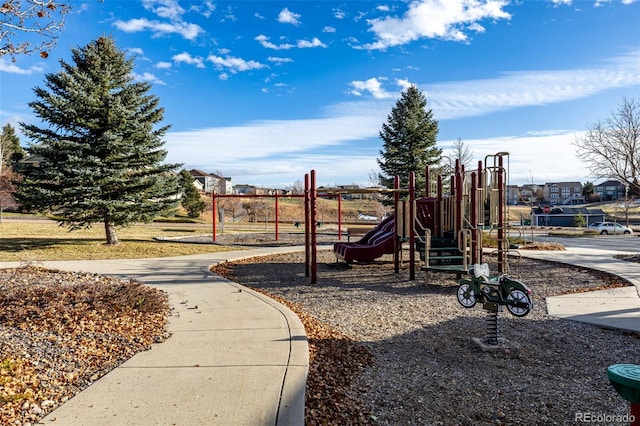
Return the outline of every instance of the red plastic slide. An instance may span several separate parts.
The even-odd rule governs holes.
[[[385,254],[392,254],[394,249],[395,227],[395,222],[392,215],[385,219],[373,229],[363,236],[359,241],[351,243],[345,242],[338,242],[334,244],[334,253],[338,259],[343,259],[346,263],[359,262],[371,262]]]

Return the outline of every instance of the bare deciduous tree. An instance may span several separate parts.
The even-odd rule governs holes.
[[[305,188],[303,182],[300,180],[298,180],[288,187],[286,188],[291,191],[292,194],[304,194],[304,192]]]
[[[2,17],[0,21],[0,57],[7,55],[13,57],[17,54],[30,54],[38,51],[43,58],[48,57],[48,52],[55,44],[58,36],[64,27],[65,17],[70,11],[71,7],[68,3],[51,0],[6,0],[0,3],[0,12]]]
[[[455,162],[456,158],[467,170],[471,167],[473,158],[473,151],[470,150],[469,146],[465,144],[461,138],[457,138],[453,145],[453,149],[451,153],[451,157]]]
[[[238,198],[222,198],[219,206],[224,209],[226,214],[231,213],[232,222],[236,222],[236,220],[244,210],[243,205],[242,199]]]
[[[576,137],[573,143],[576,148],[578,157],[584,162],[594,177],[599,178],[616,179],[628,187],[629,194],[640,195],[640,104],[637,100],[624,98],[617,111],[612,112],[611,116],[592,125],[588,128],[584,135]]]

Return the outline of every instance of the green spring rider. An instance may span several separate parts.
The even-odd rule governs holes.
[[[498,345],[498,314],[504,305],[513,316],[524,317],[533,309],[533,303],[531,299],[531,290],[520,281],[512,278],[505,274],[490,276],[488,263],[474,265],[468,272],[471,278],[459,280],[459,286],[457,292],[457,299],[464,308],[473,308],[479,301],[490,314],[487,323],[486,343],[493,346]]]
[[[484,263],[482,264],[475,264],[468,272],[472,279],[460,279],[457,294],[459,303],[466,308],[472,308],[478,301],[484,304],[492,304],[500,306],[506,306],[507,310],[513,315],[517,317],[522,317],[527,315],[533,307],[533,303],[531,300],[531,290],[521,282],[511,278],[505,274],[490,277],[488,264]]]

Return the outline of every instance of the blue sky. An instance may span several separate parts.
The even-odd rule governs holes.
[[[36,121],[27,103],[34,100],[33,87],[43,85],[44,75],[60,71],[59,59],[70,60],[70,48],[83,46],[102,35],[112,35],[118,46],[134,57],[136,79],[149,81],[165,110],[165,123],[172,126],[166,137],[167,161],[231,177],[233,183],[283,188],[304,179],[304,174],[315,168],[319,185],[369,184],[369,175],[378,169],[376,160],[383,145],[378,133],[403,89],[413,83],[424,93],[439,125],[438,145],[449,155],[454,141],[460,137],[478,160],[500,151],[509,151],[510,184],[593,180],[577,157],[571,142],[591,124],[609,116],[625,98],[640,98],[640,2],[633,0],[539,0],[285,1],[98,0],[85,2],[71,1],[73,8],[57,46],[46,60],[36,55],[0,59],[0,124]]]

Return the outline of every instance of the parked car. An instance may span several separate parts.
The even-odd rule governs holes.
[[[633,232],[631,229],[623,226],[618,223],[610,222],[595,222],[588,226],[589,229],[597,231],[600,235],[610,235],[621,234],[632,234]]]

